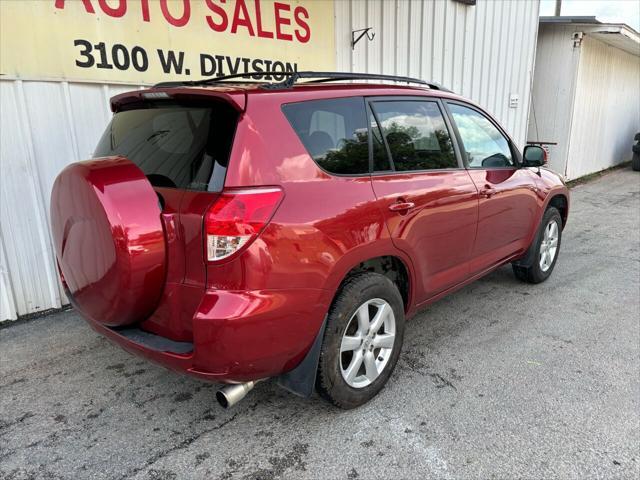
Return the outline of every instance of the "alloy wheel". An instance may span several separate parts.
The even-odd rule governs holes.
[[[558,224],[556,220],[551,220],[545,228],[540,248],[540,254],[539,263],[540,269],[544,272],[548,271],[554,260],[558,249],[559,229]]]
[[[351,317],[343,334],[340,349],[340,367],[342,376],[348,385],[354,388],[363,388],[369,385],[377,379],[391,358],[395,341],[396,325],[393,309],[387,301],[379,298],[375,298],[367,301],[361,305]]]

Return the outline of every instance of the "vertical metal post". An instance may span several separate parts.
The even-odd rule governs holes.
[[[561,16],[561,8],[562,0],[556,0],[555,5],[555,16]]]

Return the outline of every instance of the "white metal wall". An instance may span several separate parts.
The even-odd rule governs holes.
[[[584,29],[579,25],[559,25],[550,24],[541,26],[538,37],[536,68],[529,126],[528,140],[553,141],[559,145],[550,147],[550,167],[571,179],[602,170],[630,159],[633,137],[640,129],[640,58],[585,34],[581,43],[574,45],[573,34]]]
[[[634,134],[640,132],[640,57],[636,56],[592,38],[586,34],[581,45],[581,53],[577,76],[572,125],[569,143],[568,165],[566,174],[568,178],[575,178],[605,169],[631,159]]]
[[[50,235],[49,213],[49,197],[54,178],[64,166],[76,160],[89,158],[110,116],[108,100],[111,96],[136,87],[89,84],[70,84],[66,82],[33,82],[0,80],[0,320],[14,319],[18,316],[61,306],[67,302],[58,282]]]
[[[336,0],[336,41],[338,70],[405,75],[431,80],[475,101],[494,115],[506,128],[521,148],[525,144],[528,116],[531,78],[535,53],[539,5],[539,0],[479,0],[474,7],[450,0]],[[372,27],[375,34],[373,42],[363,38],[352,51],[350,47],[352,30]],[[519,107],[509,108],[509,94],[519,95]]]
[[[576,30],[576,26],[541,25],[538,34],[531,108],[529,118],[528,141],[541,141],[558,143],[549,147],[549,168],[566,175],[568,153],[578,68],[581,50],[573,47],[572,35]]]

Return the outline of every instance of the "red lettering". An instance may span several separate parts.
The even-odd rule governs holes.
[[[190,0],[183,0],[183,13],[180,18],[176,18],[169,12],[168,7],[168,0],[160,0],[160,6],[163,14],[165,18],[170,24],[174,26],[179,27],[185,26],[188,22],[190,18],[191,9],[190,8]]]
[[[82,2],[84,6],[87,13],[95,14],[95,11],[92,5],[90,0],[82,0]],[[55,8],[60,9],[64,9],[65,5],[65,0],[55,0],[55,5],[54,3]]]
[[[239,26],[242,26],[246,27],[251,37],[255,35],[253,28],[245,2],[245,0],[236,0],[236,3],[232,22],[231,33],[236,33]]]
[[[260,0],[254,0],[255,6],[256,15],[257,29],[258,36],[264,38],[273,38],[273,32],[267,31],[268,30],[263,30],[262,26],[261,9],[260,4]]]
[[[276,37],[281,40],[286,40],[291,41],[293,37],[291,34],[286,33],[282,32],[281,27],[284,25],[290,25],[292,21],[288,18],[281,17],[281,11],[290,11],[290,5],[286,4],[275,2],[274,7],[276,30]]]
[[[211,15],[206,15],[206,20],[210,28],[215,31],[219,32],[223,32],[227,29],[228,23],[228,18],[225,10],[221,7],[212,2],[214,0],[206,0],[206,4],[209,9],[220,17],[219,23],[216,23]],[[222,4],[227,0],[220,0]]]
[[[125,14],[127,9],[127,5],[126,0],[118,0],[118,7],[114,8],[107,4],[107,0],[98,0],[100,7],[105,14],[109,16],[117,18],[121,17]]]
[[[141,2],[142,17],[144,22],[150,22],[149,4],[148,1],[150,0],[140,0]]]
[[[298,41],[302,43],[306,43],[310,40],[311,32],[310,28],[308,24],[305,20],[309,20],[309,15],[307,10],[300,6],[299,6],[294,9],[294,16],[295,20],[298,25],[304,33],[303,35],[300,30],[296,29],[295,34]]]

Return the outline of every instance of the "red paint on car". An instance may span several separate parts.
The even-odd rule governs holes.
[[[221,382],[241,382],[277,376],[296,368],[310,350],[340,286],[353,269],[374,259],[390,258],[407,273],[402,287],[406,316],[505,263],[520,259],[531,245],[546,207],[555,198],[566,222],[569,194],[560,178],[548,170],[523,167],[520,153],[494,119],[477,106],[451,93],[431,89],[364,84],[308,85],[268,90],[253,86],[159,88],[122,94],[111,100],[115,119],[100,142],[96,159],[71,165],[59,175],[52,192],[51,219],[57,258],[71,301],[92,327],[129,351],[181,372]],[[473,146],[464,146],[466,121],[492,124],[511,152],[474,166]],[[330,105],[342,99],[362,109],[362,120],[347,137],[339,137],[348,129]],[[367,156],[353,161],[374,167],[357,173],[336,174],[326,168],[352,168],[344,163],[362,154]],[[397,166],[412,159],[449,167],[400,171]],[[174,343],[144,343],[129,335],[131,330]],[[395,148],[394,168],[387,169],[385,157]],[[330,102],[319,107],[310,116],[304,109],[319,101]],[[382,140],[378,153],[373,153],[375,129]],[[429,125],[436,125],[436,136],[419,133]],[[322,165],[311,157],[317,149],[324,161]],[[412,135],[424,135],[412,143],[405,138]],[[392,125],[406,121],[405,132]],[[220,253],[220,258],[209,257],[212,248]]]

